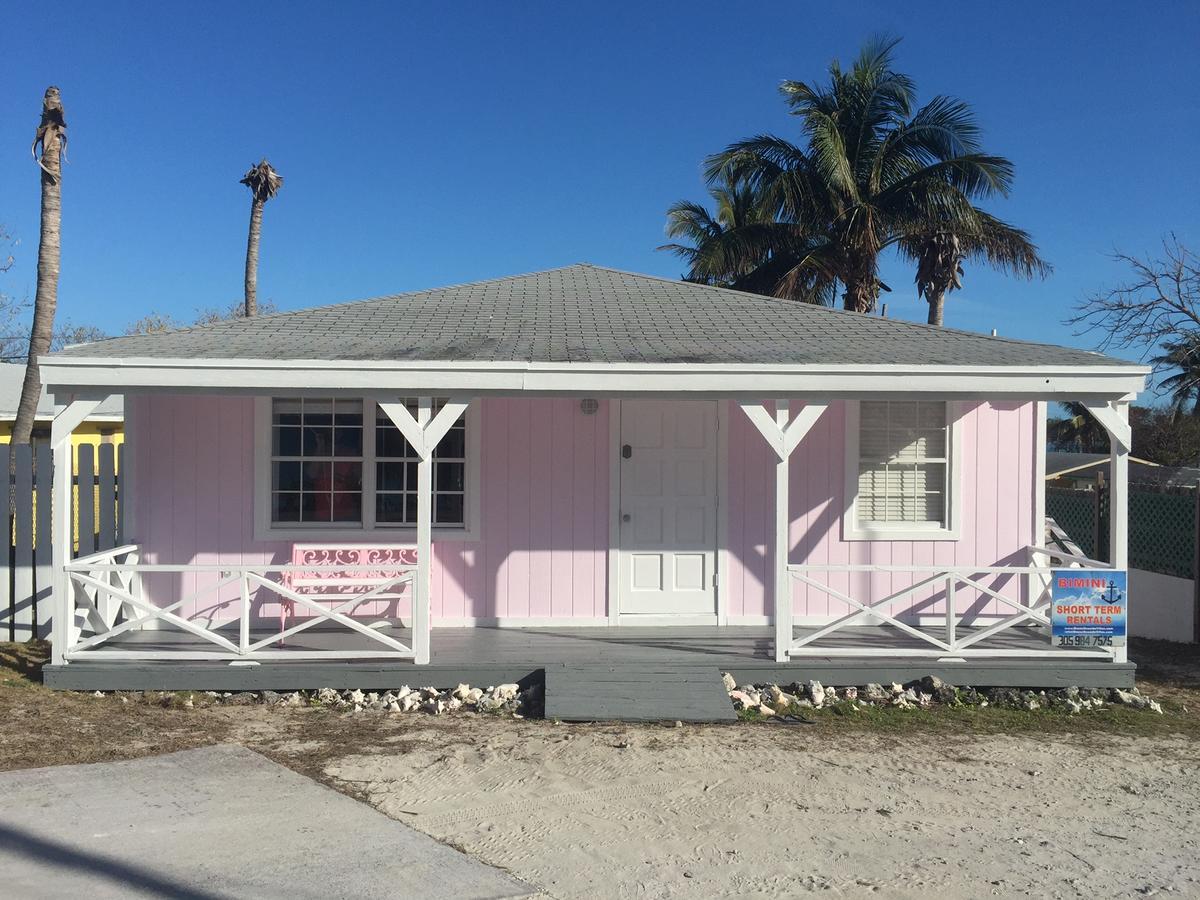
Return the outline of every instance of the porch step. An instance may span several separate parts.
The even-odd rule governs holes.
[[[723,684],[720,670],[712,666],[668,666],[630,663],[609,665],[558,665],[545,667],[545,714],[547,718],[568,721],[622,721],[645,722],[672,721],[701,722],[732,722],[737,718]]]

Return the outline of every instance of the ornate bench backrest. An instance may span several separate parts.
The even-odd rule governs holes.
[[[293,544],[291,563],[296,568],[284,575],[283,583],[300,593],[333,596],[361,592],[364,585],[378,584],[380,578],[417,565],[417,547],[392,544]],[[307,566],[319,567],[356,566],[379,567],[341,572],[335,571],[305,570]],[[403,585],[394,590],[380,594],[380,598],[394,597],[406,592]]]

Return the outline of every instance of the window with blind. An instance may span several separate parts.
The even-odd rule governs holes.
[[[383,529],[416,525],[418,457],[400,431],[374,402],[364,398],[276,398],[270,401],[270,482],[269,525],[272,529],[327,527]],[[466,529],[468,506],[468,426],[466,414],[452,426],[433,453],[433,526],[437,528]],[[408,401],[409,409],[415,413],[416,401]],[[444,401],[434,401],[435,414]]]
[[[853,509],[857,527],[868,531],[945,530],[950,528],[950,500],[951,436],[946,403],[941,401],[861,401],[858,407],[857,440],[857,481]]]

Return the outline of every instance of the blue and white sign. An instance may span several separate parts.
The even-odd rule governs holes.
[[[1055,569],[1052,574],[1051,595],[1051,639],[1053,647],[1068,649],[1124,646],[1126,642],[1126,630],[1128,603],[1127,588],[1127,571],[1090,569]]]

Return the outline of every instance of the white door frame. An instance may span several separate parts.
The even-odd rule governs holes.
[[[717,485],[717,521],[715,554],[716,566],[715,590],[716,614],[696,615],[636,615],[636,625],[728,625],[727,602],[728,573],[731,561],[728,549],[728,468],[729,400],[712,400],[716,405],[717,446],[716,453]],[[634,617],[626,615],[622,621],[619,592],[621,476],[621,443],[622,399],[609,399],[609,538],[607,574],[607,599],[608,621],[611,626],[635,624]]]

